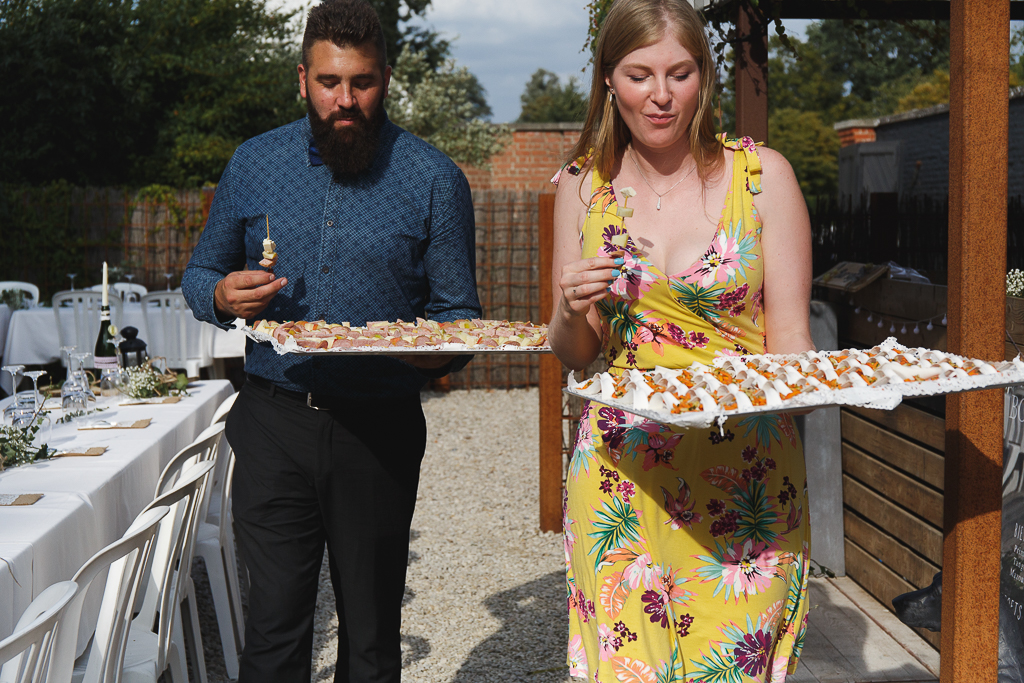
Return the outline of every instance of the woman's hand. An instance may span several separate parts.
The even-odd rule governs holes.
[[[624,262],[620,256],[613,255],[608,257],[595,257],[569,263],[564,266],[559,281],[561,296],[558,309],[562,315],[569,317],[586,316],[592,305],[606,297],[611,284],[619,274],[619,268]]]

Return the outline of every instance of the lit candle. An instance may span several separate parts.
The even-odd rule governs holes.
[[[108,269],[107,262],[103,262],[102,277],[102,306],[106,308],[109,304],[108,299]]]

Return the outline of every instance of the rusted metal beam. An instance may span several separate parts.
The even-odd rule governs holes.
[[[562,495],[562,369],[560,361],[552,354],[543,354],[540,358],[539,387],[539,505],[540,527],[541,531],[556,531],[561,529]],[[540,308],[542,322],[549,323],[553,306],[552,277],[554,239],[553,232],[554,194],[540,194],[539,199],[539,236]]]
[[[759,6],[766,16],[775,16],[776,8],[781,19],[857,19],[886,20],[925,20],[948,21],[950,17],[950,0],[857,0],[852,5],[845,0],[761,0]],[[1024,20],[1024,1],[1016,0],[1010,4],[1011,20]],[[713,4],[704,10],[705,16],[726,19],[733,18],[723,16],[725,7]]]
[[[1008,82],[1010,0],[952,0],[951,9],[949,214],[948,349],[953,353],[988,359],[1004,358],[1007,188]],[[996,683],[998,663],[1003,395],[1001,389],[951,395],[947,400],[946,421],[941,682],[946,683]]]
[[[749,0],[739,3],[736,20],[738,32],[742,39],[736,52],[735,71],[735,92],[736,134],[740,136],[748,136],[757,141],[768,142],[768,53],[767,30],[759,12],[751,6]]]

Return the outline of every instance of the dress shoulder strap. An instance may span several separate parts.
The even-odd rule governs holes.
[[[741,138],[728,139],[727,134],[723,132],[717,136],[724,147],[737,153],[742,152],[744,161],[745,173],[747,177],[747,188],[751,194],[758,194],[762,191],[761,178],[762,168],[759,156],[756,148],[763,145],[763,142],[755,142],[749,135]]]

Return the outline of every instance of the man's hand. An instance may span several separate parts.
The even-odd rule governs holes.
[[[404,355],[396,356],[396,357],[415,367],[423,369],[435,369],[443,367],[459,355],[465,354],[416,354]]]
[[[273,273],[264,271],[252,270],[230,273],[217,284],[215,291],[215,309],[225,317],[235,318],[252,319],[266,308],[272,298],[288,283],[286,278],[277,279]]]

